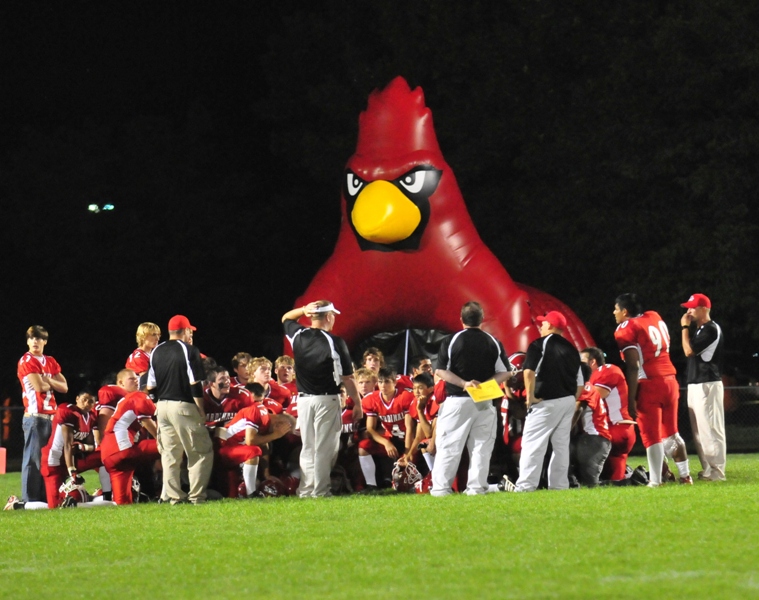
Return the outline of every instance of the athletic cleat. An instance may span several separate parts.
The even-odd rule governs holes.
[[[664,485],[663,483],[658,483],[649,482],[646,487],[653,488],[655,488],[660,487]]]
[[[689,474],[688,476],[682,477],[679,478],[679,483],[685,485],[693,485],[693,480],[692,478]]]
[[[8,499],[6,504],[3,510],[16,510],[23,507],[23,503],[15,495],[11,495]]]
[[[501,481],[497,484],[499,491],[511,492],[515,492],[516,488],[515,483],[511,482],[508,476],[504,475]]]

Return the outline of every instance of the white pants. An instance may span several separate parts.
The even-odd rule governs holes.
[[[714,381],[705,383],[689,384],[687,390],[687,399],[693,438],[703,470],[703,477],[714,480],[725,480],[726,450],[726,440],[724,420],[724,389],[721,381]]]
[[[301,479],[297,494],[301,497],[317,497],[330,495],[331,489],[330,473],[336,459],[342,425],[339,395],[313,396],[299,395],[298,400],[298,421],[302,442],[300,458]]]
[[[491,401],[476,403],[468,396],[453,396],[447,398],[440,408],[438,415],[436,429],[436,453],[432,476],[432,484],[431,496],[444,496],[452,493],[452,486],[461,458],[464,447],[468,449],[470,462],[469,467],[466,494],[470,495],[487,493],[488,487],[487,481],[490,459],[495,441],[496,427],[496,411]]]
[[[568,473],[570,461],[570,437],[571,423],[575,408],[575,396],[569,396],[560,398],[542,401],[532,406],[526,417],[522,440],[522,449],[519,466],[520,474],[516,485],[517,491],[535,491],[538,486],[544,459],[549,441],[552,445],[552,454],[548,471],[548,488],[559,490],[569,488]]]

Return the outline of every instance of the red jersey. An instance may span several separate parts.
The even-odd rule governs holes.
[[[281,404],[277,401],[269,397],[265,397],[261,403],[262,406],[267,410],[269,414],[281,414],[285,410]]]
[[[666,325],[658,313],[650,310],[641,315],[627,320],[618,325],[614,335],[621,353],[628,349],[635,349],[639,355],[640,365],[638,379],[645,379],[675,375],[676,371],[670,359],[670,336]]]
[[[229,393],[220,399],[216,399],[210,391],[210,387],[205,387],[203,395],[203,403],[207,424],[217,425],[221,425],[231,420],[237,412],[253,404],[254,400],[250,392],[243,387],[231,387]]]
[[[25,413],[33,414],[55,414],[57,406],[52,389],[45,392],[36,392],[29,379],[28,375],[35,373],[43,377],[54,377],[61,372],[61,367],[53,357],[44,355],[37,357],[27,351],[18,362],[17,375],[21,385]]]
[[[141,429],[141,420],[150,419],[155,415],[156,409],[155,405],[148,395],[140,391],[136,391],[128,394],[119,402],[115,412],[109,421],[104,432],[105,436],[114,435],[118,446],[118,450],[122,451],[132,447],[135,434]]]
[[[605,400],[609,413],[609,419],[613,425],[622,420],[631,420],[628,410],[628,386],[624,375],[621,369],[615,365],[605,364],[593,372],[588,383],[609,390],[609,393]]]
[[[149,370],[150,366],[150,353],[138,348],[137,347],[128,358],[126,362],[125,368],[133,370],[138,375],[139,375]]]
[[[231,386],[236,387],[242,387],[244,388],[246,384],[242,382],[241,381],[237,376],[232,376],[231,379]]]
[[[111,384],[102,387],[98,390],[96,406],[94,407],[98,414],[103,407],[115,410],[119,401],[126,395],[125,390],[119,386]]]
[[[63,458],[64,441],[62,427],[70,427],[73,431],[75,441],[86,441],[96,423],[91,413],[82,413],[75,404],[62,404],[57,409],[52,424],[52,432],[49,440],[42,452],[42,456],[48,456],[48,466],[53,467],[60,466]]]
[[[413,390],[413,381],[411,377],[407,375],[397,375],[396,382],[396,388],[409,391]]]
[[[279,403],[282,407],[286,407],[291,400],[292,395],[290,390],[273,380],[269,380],[269,389],[266,398],[271,399]]]
[[[434,392],[426,402],[423,413],[427,421],[431,423],[436,417],[439,409],[439,405],[436,400]],[[410,415],[417,423],[419,422],[418,405],[418,401],[415,396],[409,410]]]
[[[244,444],[245,440],[245,433],[247,429],[252,429],[263,434],[268,433],[270,426],[270,419],[268,411],[264,409],[261,404],[257,403],[239,411],[231,421],[225,426],[229,436],[224,443],[229,445],[240,444]]]
[[[371,416],[378,417],[384,428],[383,436],[386,438],[397,437],[401,439],[405,438],[406,429],[405,424],[405,417],[415,399],[412,393],[396,389],[394,396],[389,402],[385,402],[379,390],[369,394],[362,399],[362,409],[367,417]]]
[[[295,397],[298,393],[297,384],[295,380],[292,381],[284,384],[279,384],[286,388],[290,392],[292,397]]]
[[[582,427],[586,434],[593,435],[599,435],[611,440],[611,434],[609,428],[608,412],[605,403],[598,392],[592,384],[586,383],[578,401],[587,405],[590,410],[585,410],[582,415]]]
[[[348,397],[345,402],[345,406],[343,408],[341,412],[342,429],[342,433],[350,433],[354,431],[353,410],[355,404],[352,398]]]

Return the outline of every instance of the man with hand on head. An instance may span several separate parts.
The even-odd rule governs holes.
[[[350,355],[344,340],[330,333],[335,324],[335,315],[340,314],[330,301],[320,300],[300,308],[292,309],[283,315],[282,320],[285,333],[294,353],[298,393],[298,423],[303,446],[300,457],[301,479],[297,494],[301,497],[319,497],[331,495],[330,486],[330,472],[336,460],[342,423],[341,417],[340,384],[344,384],[347,392],[354,402],[354,420],[358,421],[362,417],[361,403],[352,377],[353,369]],[[306,327],[296,321],[305,316],[311,319],[311,327]]]
[[[570,433],[576,402],[583,390],[584,381],[580,366],[580,356],[576,348],[562,335],[568,324],[564,315],[557,311],[550,311],[544,316],[536,318],[541,337],[533,341],[528,348],[523,367],[523,372],[528,411],[523,432],[520,462],[520,475],[516,485],[516,492],[529,492],[537,489],[549,440],[552,446],[552,455],[548,470],[548,488],[558,490],[569,489],[568,472],[570,461]]]
[[[698,475],[698,479],[713,481],[725,481],[726,441],[724,419],[724,391],[721,379],[723,356],[723,337],[721,328],[710,318],[711,300],[703,294],[697,293],[691,296],[687,302],[680,305],[688,310],[681,318],[682,342],[684,352],[688,360],[687,369],[688,408],[695,445],[703,470]],[[695,328],[691,336],[691,327],[695,323]]]

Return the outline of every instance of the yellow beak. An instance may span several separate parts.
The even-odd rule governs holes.
[[[374,243],[391,244],[406,239],[413,233],[421,221],[421,213],[418,207],[411,201],[394,185],[384,180],[378,180],[369,184],[359,195],[354,205],[351,215],[352,222],[357,232],[364,238]]]

